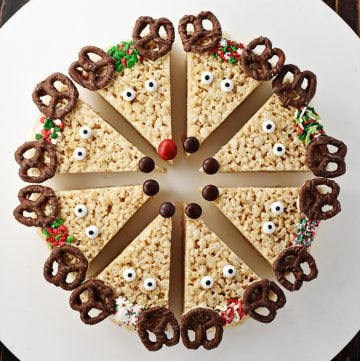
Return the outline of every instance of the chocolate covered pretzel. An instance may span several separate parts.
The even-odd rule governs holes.
[[[243,67],[246,74],[254,79],[261,81],[269,80],[278,74],[282,69],[284,65],[285,61],[285,54],[281,49],[277,48],[273,48],[271,42],[268,38],[261,36],[251,41],[243,51],[241,58],[241,63]],[[258,45],[262,45],[265,47],[261,54],[257,54],[253,51]],[[276,64],[272,65],[269,61],[275,56],[278,58]]]
[[[289,291],[295,291],[300,289],[304,281],[308,282],[312,280],[317,277],[318,271],[315,260],[314,259],[304,246],[292,246],[285,249],[279,254],[274,262],[273,267],[274,272],[277,279],[279,283]],[[302,269],[301,265],[306,263],[309,268],[309,273],[305,274],[303,269]],[[287,277],[288,273],[292,273],[295,279],[292,283]]]
[[[156,351],[162,348],[163,345],[170,346],[176,345],[179,341],[180,335],[180,327],[172,311],[164,307],[156,306],[144,310],[141,312],[137,322],[137,332],[142,342],[147,349],[151,351]],[[167,325],[171,326],[174,335],[170,338],[165,334]],[[149,337],[149,331],[156,335],[156,341],[151,341]]]
[[[142,16],[137,19],[134,27],[132,35],[133,41],[136,48],[143,57],[154,61],[155,60],[163,56],[170,51],[175,37],[175,33],[174,28],[170,20],[166,18],[153,19],[152,17],[148,16]],[[141,35],[142,31],[149,25],[149,33],[143,36]],[[160,28],[165,28],[166,38],[161,37],[160,32]],[[153,44],[157,47],[152,50],[152,44]]]
[[[180,19],[178,27],[178,31],[182,41],[183,47],[186,52],[203,53],[207,51],[211,50],[216,47],[221,39],[222,33],[221,27],[220,23],[216,17],[212,12],[208,11],[201,11],[197,16],[193,15],[185,15]],[[204,20],[209,20],[212,25],[212,29],[208,30],[203,25]],[[188,31],[187,27],[190,23],[193,26],[194,30],[192,33]]]
[[[201,346],[208,350],[215,348],[219,345],[222,339],[223,329],[221,319],[218,313],[208,308],[197,307],[189,311],[181,317],[181,334],[182,340],[186,348],[193,349],[197,349]],[[207,330],[215,327],[215,334],[213,338],[209,340],[207,337]],[[189,336],[189,330],[192,330],[195,334],[195,339],[192,341]]]
[[[43,274],[45,279],[56,286],[58,286],[65,290],[73,290],[79,286],[84,281],[88,266],[88,261],[81,251],[76,247],[66,244],[59,247],[55,247],[46,261],[44,265]],[[76,276],[71,282],[67,282],[67,278],[70,274]],[[57,270],[54,275],[54,264],[57,263]]]
[[[55,175],[56,170],[57,166],[57,158],[55,146],[49,143],[42,141],[29,141],[31,142],[26,142],[17,149],[15,153],[15,158],[16,162],[20,165],[19,171],[19,175],[22,180],[26,182],[39,183],[51,178]],[[24,154],[31,149],[35,150],[34,154],[28,158],[24,157]],[[39,173],[38,175],[30,175],[28,171],[31,169],[37,169]],[[45,161],[45,155],[48,155],[49,161],[47,164]]]
[[[71,79],[61,73],[56,72],[50,75],[43,81],[37,84],[37,85],[33,92],[32,96],[33,100],[42,114],[51,119],[61,119],[71,112],[76,106],[79,94],[77,89]],[[61,83],[64,88],[59,90],[55,86],[56,81],[57,82]],[[48,104],[44,102],[42,98],[46,96],[50,97],[50,100]]]
[[[85,323],[90,325],[97,324],[115,312],[115,297],[112,289],[103,282],[99,280],[89,280],[74,290],[71,294],[69,303],[72,309],[79,311],[81,320]],[[101,312],[96,315],[92,317],[89,313],[93,308]],[[81,297],[84,293],[85,301]]]
[[[106,52],[99,48],[94,46],[84,46],[79,53],[78,60],[72,63],[69,68],[69,74],[74,81],[86,88],[93,91],[101,89],[107,86],[111,80],[115,72],[114,59],[106,54]],[[90,58],[89,54],[94,54],[101,58],[95,61]]]

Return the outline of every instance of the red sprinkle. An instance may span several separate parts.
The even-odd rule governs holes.
[[[170,139],[166,139],[162,141],[161,142],[158,147],[158,153],[161,158],[165,160],[171,160],[175,158],[177,154],[177,146],[175,142],[172,140]]]

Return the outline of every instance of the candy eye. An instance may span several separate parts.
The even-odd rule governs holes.
[[[136,96],[136,92],[131,88],[127,88],[122,92],[122,96],[125,101],[132,101],[134,100]]]
[[[271,120],[267,120],[262,123],[262,128],[265,133],[271,133],[275,131],[275,123]]]
[[[213,278],[210,276],[204,276],[203,278],[202,276],[201,282],[201,286],[205,289],[209,289],[213,287],[214,283]]]
[[[235,267],[231,265],[227,265],[223,267],[223,276],[226,278],[231,278],[235,276],[236,272]]]
[[[224,92],[231,92],[233,89],[234,85],[232,80],[230,79],[225,79],[221,81],[221,90]]]
[[[213,75],[212,73],[208,71],[203,71],[205,72],[202,72],[200,79],[201,83],[207,85],[212,83],[213,81]]]
[[[75,159],[80,161],[85,159],[87,152],[86,154],[86,149],[82,147],[78,147],[76,148],[75,149],[73,153],[75,158]]]
[[[154,290],[156,287],[156,280],[152,278],[146,278],[144,281],[143,285],[144,285],[145,290],[150,291]]]
[[[123,279],[124,277],[125,281],[130,282],[134,281],[136,278],[136,274],[135,270],[131,269],[133,268],[128,268],[123,271]]]
[[[285,146],[283,144],[279,143],[275,143],[275,145],[273,147],[273,153],[277,156],[283,156],[285,153]]]
[[[279,201],[278,201],[271,203],[271,210],[273,214],[278,215],[279,215],[284,212],[284,208],[283,204]]]
[[[262,227],[262,231],[266,234],[271,234],[275,231],[276,227],[274,223],[270,221],[266,222],[265,222]]]
[[[89,139],[92,135],[92,131],[90,127],[86,126],[82,126],[79,130],[79,134],[81,138],[85,139]]]
[[[98,235],[99,234],[99,230],[96,226],[92,225],[92,226],[87,227],[85,231],[86,236],[91,239],[95,239]]]
[[[157,87],[157,82],[155,80],[151,79],[145,82],[145,88],[148,92],[152,92],[156,91]]]
[[[87,214],[87,207],[83,204],[79,204],[74,207],[74,213],[76,216],[77,217],[82,218],[86,216]]]

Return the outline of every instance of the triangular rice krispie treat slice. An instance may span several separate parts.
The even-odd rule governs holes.
[[[301,71],[296,65],[285,65],[273,82],[274,93],[257,113],[244,125],[240,131],[212,157],[204,161],[203,170],[207,173],[212,174],[218,172],[261,171],[308,171],[307,146],[312,140],[324,133],[320,118],[313,108],[307,105],[315,94],[316,86],[316,75],[309,71]],[[293,79],[289,80],[290,75]]]
[[[80,50],[79,59],[70,66],[69,74],[75,81],[91,90],[95,90],[127,120],[156,150],[163,140],[170,140],[172,136],[171,125],[171,95],[170,72],[170,52],[174,38],[174,29],[172,23],[167,18],[154,19],[147,16],[143,16],[137,19],[133,30],[132,41],[124,41],[110,48],[107,53],[100,49],[92,46],[85,47]],[[92,53],[101,58],[95,62],[91,57]],[[141,34],[148,27],[150,32],[145,35]],[[165,29],[165,35],[159,33],[161,29]],[[96,70],[89,72],[90,66]]]
[[[51,248],[62,245],[66,242],[79,248],[90,263],[110,240],[111,240],[126,223],[144,204],[149,199],[149,195],[145,194],[142,185],[130,186],[112,187],[76,190],[59,191],[55,192],[58,202],[59,211],[56,220],[47,227],[42,228],[42,231],[45,236],[48,243]],[[63,227],[66,227],[66,234],[72,238],[66,238],[62,232]]]
[[[116,313],[112,316],[112,320],[118,324],[127,326],[131,328],[136,328],[138,319],[141,312],[146,308],[157,306],[168,307],[169,291],[170,255],[172,224],[172,216],[175,209],[171,203],[164,203],[160,209],[168,208],[166,213],[162,212],[111,262],[96,278],[102,281],[113,289],[116,298]]]
[[[262,107],[241,129],[235,136],[216,153],[213,157],[218,163],[220,172],[259,171],[305,171],[309,170],[306,162],[306,145],[299,139],[297,129],[294,119],[296,109],[290,106],[284,107],[278,97],[274,93],[266,102]]]
[[[203,142],[248,96],[260,83],[247,75],[239,61],[244,47],[241,43],[221,38],[222,34],[221,26],[215,15],[208,11],[200,13],[196,16],[186,15],[179,21],[179,31],[187,57],[187,137],[184,143],[185,152],[191,153],[195,152]],[[205,19],[212,22],[212,30],[204,29],[202,23]],[[194,28],[194,32],[190,33],[186,28],[191,24]]]
[[[257,188],[253,187],[243,188],[218,188],[211,185],[203,188],[202,194],[205,199],[212,201],[216,206],[233,224],[255,248],[269,263],[273,262],[281,251],[292,245],[297,228],[301,218],[301,213],[298,207],[298,200],[300,189],[296,187],[282,188]]]
[[[185,274],[184,291],[184,314],[196,307],[205,307],[214,310],[220,315],[223,325],[235,324],[241,321],[245,314],[243,308],[242,298],[245,290],[248,285],[259,279],[257,275],[199,218],[193,218],[199,216],[199,205],[193,203],[186,206],[185,227],[185,265],[184,270]]]
[[[122,172],[137,171],[141,170],[146,159],[152,160],[147,157],[96,113],[91,107],[79,99],[73,111],[63,118],[63,129],[60,136],[56,140],[56,151],[58,162],[57,173],[108,172]],[[42,118],[45,123],[50,121]],[[44,123],[39,127],[43,128]]]
[[[151,158],[147,157],[121,135],[85,103],[78,98],[78,92],[72,81],[62,73],[54,73],[38,84],[33,93],[33,99],[44,116],[42,116],[35,132],[35,141],[26,142],[16,150],[15,157],[20,166],[19,175],[25,182],[39,183],[54,176],[55,172],[62,173],[115,172],[137,171],[150,172],[155,168],[155,163]]]

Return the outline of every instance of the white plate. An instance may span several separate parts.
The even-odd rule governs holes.
[[[47,1],[33,0],[0,30],[1,62],[0,100],[1,138],[1,189],[0,312],[0,339],[22,360],[108,360],[131,359],[182,360],[186,357],[209,360],[237,358],[244,360],[329,360],[351,339],[360,324],[359,300],[359,186],[359,162],[360,66],[360,48],[358,38],[337,16],[320,1],[239,0],[225,1],[205,0],[159,1],[111,1],[71,0]],[[345,141],[349,147],[347,174],[339,179],[343,212],[335,218],[323,223],[313,251],[320,271],[318,279],[306,285],[296,294],[287,293],[288,303],[271,325],[264,325],[251,320],[239,327],[226,330],[221,347],[211,352],[186,350],[181,344],[154,354],[148,352],[141,346],[136,334],[114,326],[109,320],[91,328],[81,323],[77,313],[70,310],[67,303],[69,294],[46,283],[42,277],[42,266],[48,251],[34,231],[16,223],[11,214],[17,202],[17,190],[24,185],[19,179],[13,153],[22,142],[28,139],[37,110],[31,100],[31,93],[35,84],[53,71],[65,71],[82,46],[91,44],[105,47],[130,36],[135,18],[140,15],[167,16],[176,24],[182,15],[211,9],[219,18],[225,30],[235,39],[246,42],[263,33],[286,52],[288,61],[315,72],[318,77],[318,89],[314,104],[322,116],[328,133]],[[266,86],[241,107],[207,147],[187,164],[180,158],[168,174],[158,178],[165,189],[160,199],[201,201],[195,187],[211,182],[218,184],[296,184],[301,181],[294,176],[266,177],[245,174],[228,177],[198,175],[197,170],[201,157],[211,156],[221,143],[215,143],[229,138],[270,92]],[[251,250],[233,228],[215,213],[210,217],[210,206],[204,205],[204,218],[252,266],[265,276],[269,269]],[[174,114],[176,138],[179,142],[184,128],[185,110],[183,106],[185,85],[183,61],[184,55],[177,35],[173,70],[174,80]],[[135,181],[134,175],[99,176],[101,177],[59,177],[54,185],[58,188],[112,184],[116,185]],[[98,110],[147,154],[152,151],[117,114],[88,92],[81,92]],[[154,200],[138,224],[116,240],[121,244],[121,238],[128,239],[154,216],[159,200]],[[141,175],[136,178],[144,180],[147,176]],[[179,236],[175,247],[179,249]],[[116,244],[114,250],[123,247]]]

